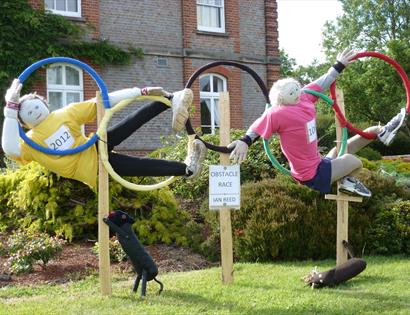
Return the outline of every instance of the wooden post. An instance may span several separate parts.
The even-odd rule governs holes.
[[[99,277],[102,295],[111,295],[110,259],[109,252],[109,227],[101,220],[109,215],[109,180],[107,171],[105,169],[100,156],[99,158],[98,187],[98,232],[99,254]],[[104,114],[104,109],[100,93],[97,91],[97,125],[101,121]],[[101,140],[106,141],[106,133],[100,135]]]
[[[220,211],[221,256],[222,272],[222,280],[223,284],[228,284],[233,283],[233,257],[232,238],[231,215],[229,208],[222,208]],[[220,130],[220,146],[227,146],[230,142],[230,113],[229,92],[221,92],[219,95]],[[220,161],[221,165],[230,165],[229,154],[220,153]]]
[[[347,251],[343,245],[343,240],[348,241],[348,213],[349,201],[354,202],[362,202],[362,197],[357,197],[349,196],[343,193],[338,190],[337,195],[326,195],[324,199],[337,200],[337,220],[336,243],[336,265],[338,266],[342,264],[348,260],[348,255]],[[336,137],[337,141],[336,146],[338,153],[341,147],[342,135],[342,127],[337,117],[335,117],[336,125]],[[336,95],[337,103],[343,115],[345,114],[344,101],[343,91],[336,88]],[[339,189],[339,181],[337,185]],[[347,154],[347,147],[346,152]]]

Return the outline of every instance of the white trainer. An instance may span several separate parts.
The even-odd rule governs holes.
[[[339,191],[340,191],[347,194],[356,194],[365,197],[371,197],[371,193],[369,189],[362,183],[357,179],[355,177],[347,176],[343,178],[340,180]]]
[[[378,135],[379,140],[385,144],[386,146],[390,145],[390,144],[396,135],[403,124],[405,120],[406,116],[406,112],[405,108],[402,108],[399,113],[395,116],[383,127],[382,131]]]
[[[198,139],[193,140],[188,142],[188,149],[187,156],[184,162],[187,166],[187,175],[190,179],[194,179],[199,176],[202,170],[202,165],[207,153],[207,149],[205,145],[202,141]]]
[[[189,89],[185,89],[180,91],[173,93],[172,102],[172,109],[173,113],[172,122],[172,129],[176,132],[181,131],[185,126],[187,120],[189,116],[189,109],[192,103],[193,99],[193,91]]]

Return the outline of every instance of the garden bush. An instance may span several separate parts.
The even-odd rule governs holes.
[[[369,232],[369,251],[376,254],[405,254],[410,255],[410,200],[405,201],[400,201],[385,208],[377,214],[374,222],[371,226]]]
[[[400,158],[392,159],[385,159],[374,161],[370,161],[366,159],[362,158],[362,161],[365,168],[379,172],[381,175],[393,178],[397,184],[401,185],[406,186],[410,189],[410,163],[404,161]]]
[[[32,231],[42,231],[54,235],[60,235],[68,240],[95,237],[97,233],[97,198],[95,193],[85,185],[77,181],[61,178],[34,162],[17,169],[6,168],[0,176],[0,215],[0,233],[20,228]],[[186,243],[185,230],[187,218],[187,213],[177,207],[177,203],[171,191],[167,188],[148,192],[132,191],[111,180],[110,185],[110,209],[126,211],[137,220],[133,226],[142,243],[147,244],[153,244],[158,242],[184,244]],[[142,183],[151,182],[153,179],[129,178],[129,180]]]
[[[16,231],[8,237],[2,251],[4,256],[8,256],[7,266],[12,272],[17,274],[32,271],[34,264],[39,263],[44,270],[48,262],[59,254],[62,250],[63,240],[55,237],[51,237],[45,233],[35,233],[24,231]]]
[[[234,255],[237,260],[246,261],[269,261],[279,259],[318,259],[335,257],[336,227],[336,202],[325,200],[323,195],[302,185],[295,183],[291,178],[280,175],[273,179],[265,179],[259,182],[245,183],[241,189],[241,210],[232,211],[232,220]],[[404,187],[396,184],[393,178],[383,177],[374,172],[363,170],[360,175],[360,179],[369,187],[373,194],[372,198],[365,198],[362,203],[349,203],[349,241],[359,255],[363,252],[367,254],[382,254],[380,241],[385,243],[383,233],[373,232],[381,230],[385,231],[386,225],[393,227],[390,218],[394,214],[389,214],[389,225],[383,219],[378,219],[381,213],[388,212],[399,207],[394,213],[395,222],[402,228],[397,228],[389,241],[393,244],[398,243],[405,249],[408,242],[399,240],[405,235],[409,235],[408,229],[404,228],[408,222],[408,203],[397,205],[397,200],[410,200],[410,191]],[[208,210],[208,200],[202,204],[201,211],[205,220],[199,223],[201,232],[201,239],[196,239],[194,249],[217,259],[219,254],[219,226],[218,213]],[[383,254],[392,254],[397,253],[397,246],[391,246],[386,249]]]
[[[376,150],[371,148],[372,147],[364,147],[364,148],[358,151],[357,154],[359,156],[368,160],[374,161],[383,159],[382,158],[382,155],[377,151]]]

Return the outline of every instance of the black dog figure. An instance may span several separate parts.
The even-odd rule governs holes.
[[[146,286],[147,282],[153,280],[160,284],[159,295],[163,289],[163,284],[155,278],[158,273],[158,269],[152,258],[145,250],[137,238],[132,228],[132,224],[136,221],[124,212],[119,210],[110,213],[108,217],[102,220],[115,232],[122,247],[132,263],[137,275],[137,277],[134,284],[133,291],[136,292],[140,282],[142,279],[141,291],[141,295],[143,298],[146,294]]]

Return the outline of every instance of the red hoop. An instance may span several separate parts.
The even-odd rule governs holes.
[[[352,58],[353,60],[358,59],[364,57],[374,57],[385,61],[394,67],[400,76],[402,80],[406,93],[407,102],[406,105],[406,111],[410,113],[410,82],[407,75],[401,66],[394,60],[387,56],[377,52],[362,52],[357,54]],[[350,122],[346,120],[339,107],[336,100],[336,81],[334,81],[330,87],[331,98],[333,99],[334,103],[333,107],[342,126],[342,127],[346,127],[350,130],[358,134],[367,139],[374,139],[378,136],[376,134],[372,133],[365,132],[353,126]]]

